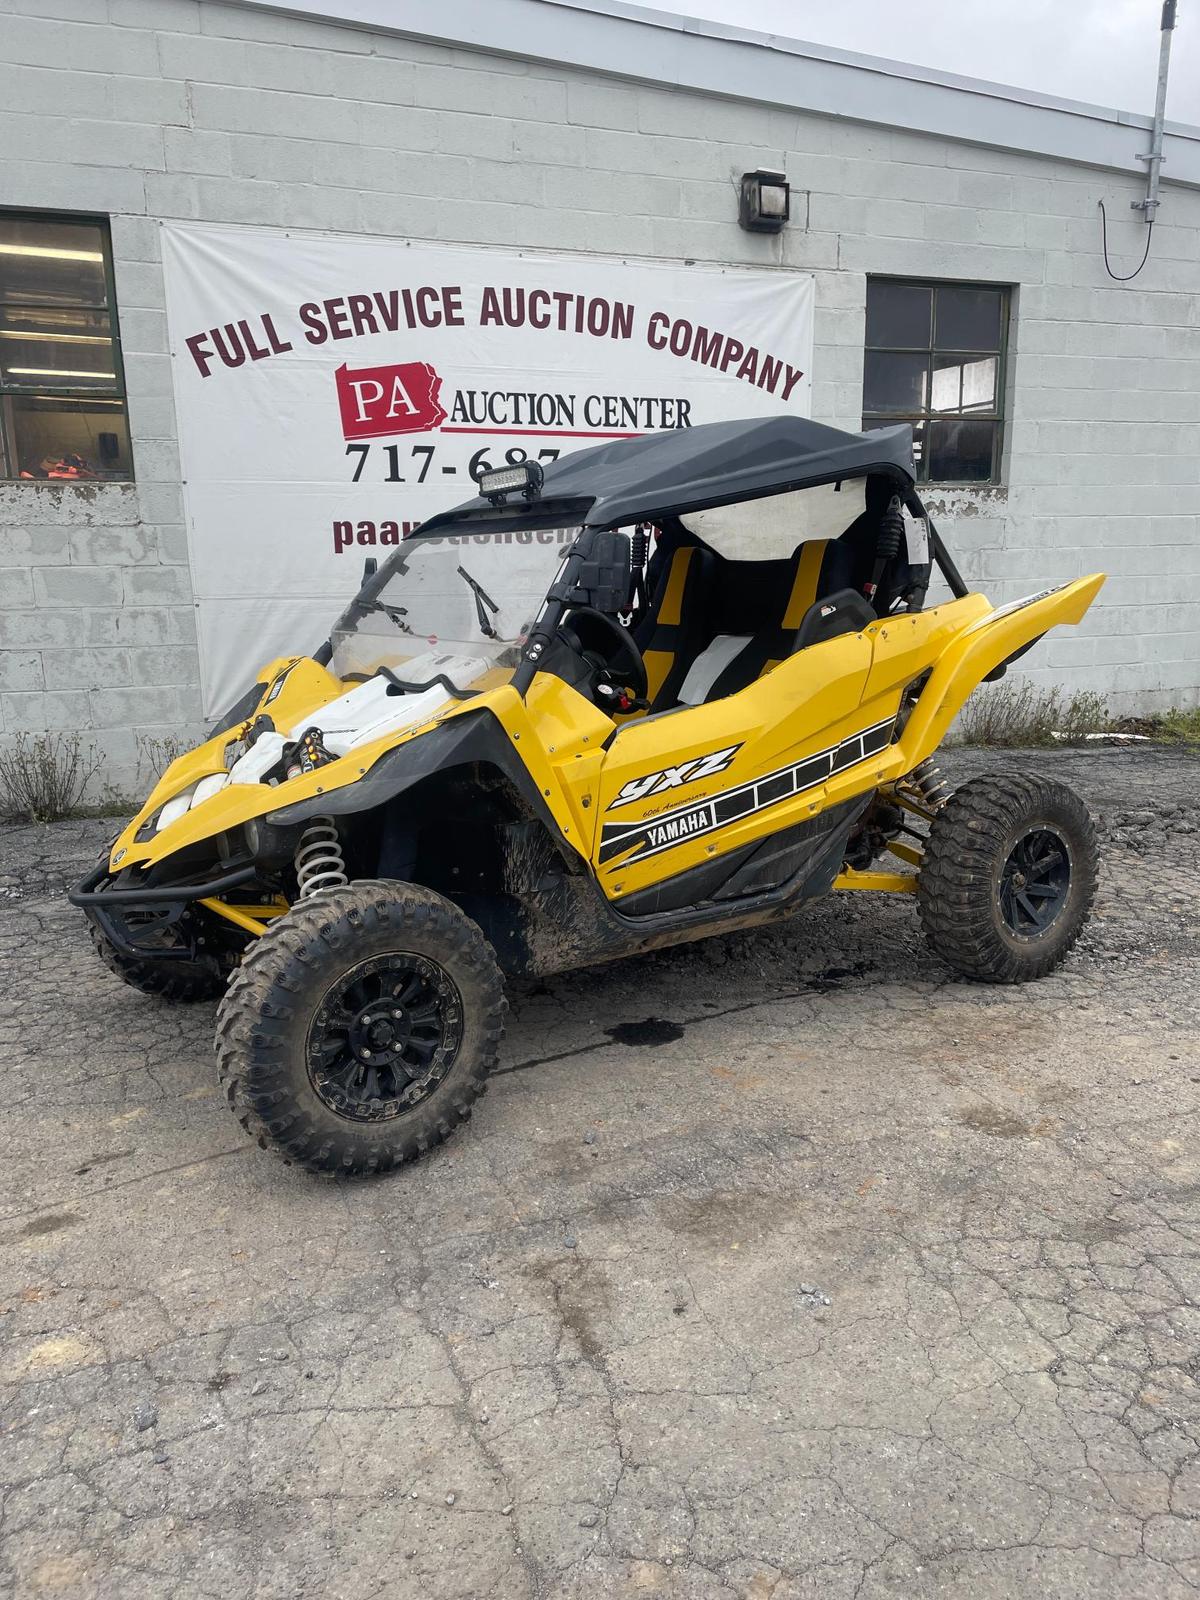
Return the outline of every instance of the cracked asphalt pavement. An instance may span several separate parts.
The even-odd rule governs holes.
[[[7,1088],[0,1183],[0,1595],[119,1599],[588,1600],[627,1595],[693,1600],[927,1600],[937,1596],[1175,1599],[1200,1592],[1200,815],[1195,757],[1145,749],[948,754],[952,778],[991,766],[1041,770],[1076,784],[1101,817],[1104,873],[1094,921],[1062,971],[1031,988],[997,989],[956,981],[925,952],[913,905],[894,896],[836,896],[783,925],[516,988],[501,1067],[471,1124],[438,1153],[386,1180],[338,1185],[290,1169],[246,1141],[215,1089],[211,1006],[174,1007],[136,995],[101,968],[62,893],[112,827],[95,822],[0,830],[0,1050]]]

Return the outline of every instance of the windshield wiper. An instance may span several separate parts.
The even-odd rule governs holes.
[[[488,618],[485,606],[490,609],[493,615],[498,615],[499,608],[478,582],[460,565],[457,569],[458,573],[470,587],[475,597],[478,621],[481,632],[488,638],[497,638],[498,634]]]
[[[407,615],[406,608],[390,606],[379,600],[356,600],[356,604],[363,613],[370,612],[378,612],[383,614],[404,633],[412,634],[413,631],[404,619]]]

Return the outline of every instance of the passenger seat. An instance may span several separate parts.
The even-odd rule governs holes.
[[[798,627],[816,600],[846,587],[850,581],[850,551],[838,541],[815,540],[802,543],[788,561],[723,562],[715,608],[715,626],[709,641],[678,684],[678,701],[689,706],[707,703],[742,690],[793,653]]]

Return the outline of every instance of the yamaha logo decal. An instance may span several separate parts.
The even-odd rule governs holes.
[[[687,839],[706,834],[821,784],[833,775],[878,753],[889,744],[895,723],[894,716],[849,737],[837,745],[753,781],[725,790],[707,799],[688,804],[653,819],[627,823],[604,823],[601,834],[599,862],[602,866],[620,857],[623,867],[666,850]],[[695,764],[685,762],[684,767],[647,775],[624,786],[612,806],[648,797],[658,791],[652,785]],[[708,761],[726,757],[721,767],[709,768],[703,775],[722,770],[740,746],[698,760]],[[651,784],[642,793],[625,793],[636,784]],[[663,786],[693,781],[694,773]]]

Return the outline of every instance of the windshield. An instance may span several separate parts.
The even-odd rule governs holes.
[[[334,626],[332,670],[340,678],[418,663],[425,669],[431,656],[459,688],[490,674],[508,675],[518,665],[519,651],[578,527],[409,538],[388,560],[378,577],[371,579]]]

